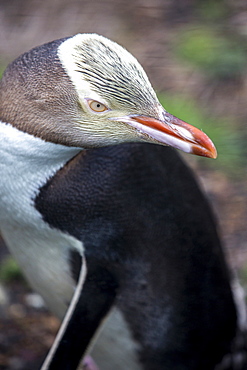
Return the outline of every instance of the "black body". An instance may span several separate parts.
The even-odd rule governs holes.
[[[80,302],[83,332],[88,338],[80,344],[77,339],[78,352],[85,349],[98,324],[113,304],[120,309],[129,325],[133,336],[140,344],[141,348],[139,356],[144,370],[174,369],[179,370],[210,370],[229,351],[236,329],[236,314],[229,282],[229,276],[221,246],[217,234],[214,218],[205,197],[201,192],[190,169],[186,166],[175,151],[169,148],[150,144],[124,144],[110,147],[83,151],[55,175],[41,190],[35,202],[45,221],[54,227],[62,230],[81,240],[85,248],[88,273]],[[80,256],[71,251],[71,267],[73,275],[76,279],[79,272]],[[74,362],[68,369],[76,368]],[[81,328],[78,321],[77,329]]]

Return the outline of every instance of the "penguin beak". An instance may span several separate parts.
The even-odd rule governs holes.
[[[171,146],[188,153],[211,158],[217,158],[217,152],[214,145],[207,135],[197,128],[164,111],[163,120],[159,120],[151,117],[139,115],[133,115],[122,117],[118,119],[132,126],[141,134],[150,137],[161,144]]]

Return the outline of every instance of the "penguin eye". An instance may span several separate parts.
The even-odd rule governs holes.
[[[103,104],[97,101],[93,100],[88,100],[88,104],[91,110],[95,112],[103,112],[109,109],[107,108],[109,107],[107,107]]]

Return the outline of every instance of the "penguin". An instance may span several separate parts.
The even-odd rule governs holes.
[[[63,321],[59,333],[42,369],[76,369],[82,359],[90,352],[101,370],[123,369],[136,370],[207,370],[214,369],[231,350],[238,331],[238,317],[228,270],[212,212],[191,171],[174,148],[196,155],[216,158],[216,150],[210,139],[200,130],[171,115],[162,107],[146,74],[136,59],[124,48],[102,36],[94,34],[78,34],[71,37],[56,40],[35,48],[19,57],[7,67],[0,83],[0,171],[0,231],[10,251],[18,262],[31,286],[43,297],[49,309]],[[112,360],[115,345],[119,345],[118,358]],[[104,352],[107,359],[104,365]]]

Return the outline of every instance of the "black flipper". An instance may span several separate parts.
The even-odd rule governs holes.
[[[105,268],[97,266],[97,268],[88,266],[87,276],[85,281],[85,260],[82,265],[78,282],[73,298],[61,326],[53,345],[41,369],[42,370],[55,370],[59,369],[68,370],[73,370],[77,368],[98,328],[100,327],[102,321],[106,316],[113,304],[116,294],[117,285],[113,277]]]

